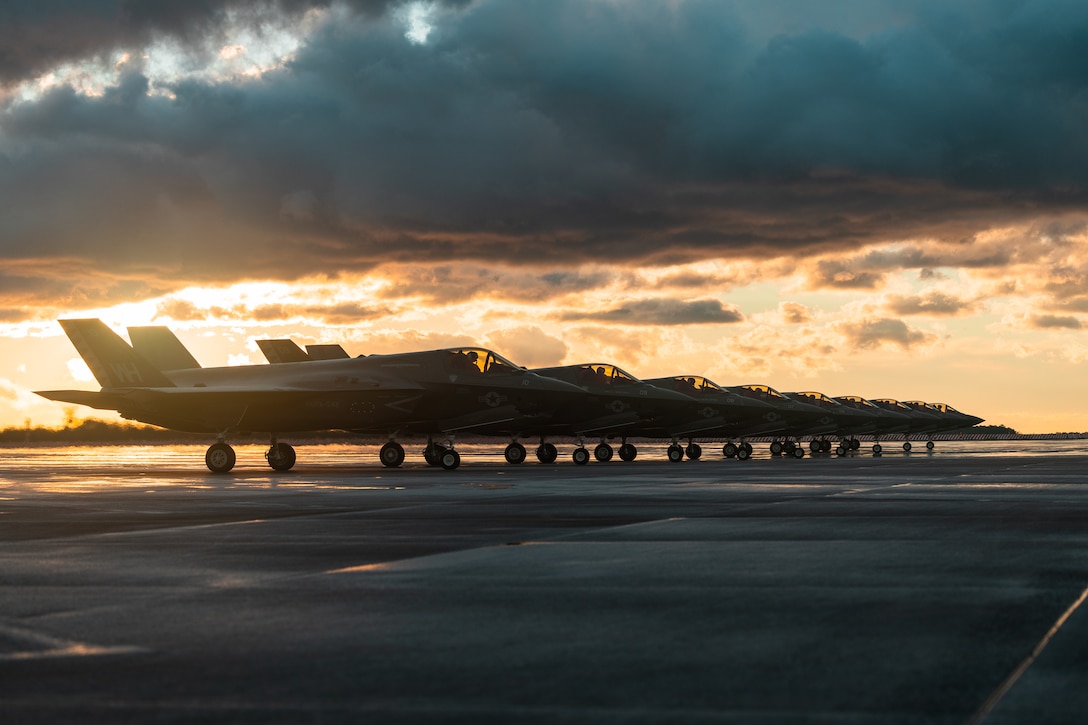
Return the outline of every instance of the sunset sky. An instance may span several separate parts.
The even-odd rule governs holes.
[[[641,377],[698,373],[723,384],[765,383],[781,389],[938,401],[1025,432],[1088,431],[1088,3],[1079,0],[463,0],[440,2],[0,0],[0,427],[60,423],[66,408],[33,395],[33,389],[97,388],[55,319],[99,316],[122,334],[126,325],[169,324],[205,366],[263,362],[255,338],[291,336],[301,343],[338,342],[355,355],[473,344],[489,346],[526,367],[605,361]]]

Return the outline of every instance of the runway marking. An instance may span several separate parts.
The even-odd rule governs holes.
[[[1000,701],[1011,689],[1019,679],[1035,661],[1052,639],[1073,614],[1088,598],[1088,587],[1078,597],[1059,618],[1031,652],[988,698],[968,722],[968,725],[977,725],[983,722]]]
[[[94,645],[82,642],[51,637],[28,629],[0,624],[0,640],[6,640],[21,648],[14,651],[0,651],[0,662],[25,661],[64,657],[77,657],[145,653],[149,650],[134,646],[116,646],[110,647]]]

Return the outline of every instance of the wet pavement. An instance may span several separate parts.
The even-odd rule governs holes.
[[[449,473],[414,463],[392,472],[337,448],[301,449],[295,471],[273,475],[253,451],[239,451],[239,468],[223,477],[205,471],[200,447],[176,449],[0,449],[0,721],[17,722],[475,722],[1034,723],[1079,721],[1088,707],[1088,607],[1081,606],[1088,582],[1088,456],[1069,449],[1054,455],[957,453],[848,458],[664,461],[508,466],[486,458]]]

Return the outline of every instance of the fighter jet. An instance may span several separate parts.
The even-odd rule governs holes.
[[[805,435],[817,435],[832,433],[836,427],[834,419],[827,411],[801,397],[788,397],[767,385],[757,384],[750,384],[739,386],[731,386],[726,389],[748,397],[767,402],[775,407],[784,425],[775,432],[782,432],[784,436],[775,438],[770,445],[770,452],[776,456],[784,454],[799,458],[804,457],[804,449],[798,444],[796,439]]]
[[[935,446],[931,436],[935,433],[968,428],[983,422],[982,418],[965,414],[945,404],[940,403],[934,404],[916,400],[914,401],[902,401],[902,404],[916,411],[923,411],[936,417],[932,430],[924,431],[930,434],[930,438],[926,442],[927,450],[933,450]]]
[[[875,432],[877,415],[864,408],[849,406],[820,392],[812,391],[785,393],[786,397],[813,405],[823,410],[830,419],[833,429],[825,433],[826,425],[821,418],[819,427],[821,431],[814,436],[809,444],[810,451],[828,453],[832,450],[832,443],[828,435],[840,439],[836,451],[841,457],[850,449],[849,439],[853,436]]]
[[[752,454],[752,446],[743,440],[745,436],[766,434],[785,430],[785,424],[775,405],[727,390],[705,377],[696,375],[650,379],[645,381],[655,386],[681,393],[694,399],[696,403],[691,414],[679,421],[663,421],[642,434],[652,437],[668,437],[673,439],[673,444],[678,446],[678,438],[689,437],[688,444],[684,450],[688,458],[695,459],[701,457],[701,447],[690,439],[695,436],[727,438],[722,450],[723,457],[747,460]]]
[[[205,462],[212,472],[231,471],[237,457],[225,438],[240,432],[269,432],[272,441],[266,457],[273,470],[288,470],[295,464],[295,449],[276,438],[281,433],[336,429],[384,433],[391,437],[378,454],[385,466],[402,464],[405,452],[395,437],[407,431],[445,432],[538,413],[556,405],[565,396],[582,396],[582,390],[529,372],[485,349],[459,349],[282,364],[160,370],[98,319],[60,320],[62,327],[103,388],[99,391],[59,390],[37,392],[48,399],[119,412],[122,417],[176,430],[216,435],[218,440],[206,452]],[[437,460],[444,469],[457,468],[461,458],[450,444]],[[171,366],[181,359],[176,354],[158,361]]]
[[[912,424],[910,416],[894,409],[881,407],[870,401],[859,396],[837,396],[835,400],[851,408],[868,411],[873,414],[873,428],[869,431],[858,431],[859,434],[870,433],[874,438],[873,453],[879,453],[883,450],[879,441],[882,436],[909,432]],[[855,436],[848,441],[851,450],[860,450],[860,442]]]
[[[581,466],[589,461],[589,452],[584,446],[585,437],[599,437],[599,442],[593,452],[595,458],[602,462],[610,460],[615,452],[606,439],[620,437],[619,457],[627,462],[637,457],[637,448],[626,439],[647,429],[650,424],[659,425],[663,422],[690,418],[693,401],[691,397],[644,382],[616,366],[608,363],[592,363],[537,369],[533,372],[577,386],[588,394],[585,399],[554,416],[551,422],[538,426],[542,449],[549,444],[544,440],[547,435],[571,435],[578,438],[579,444],[572,454],[573,461]],[[681,461],[685,450],[674,442],[668,449],[669,460]]]

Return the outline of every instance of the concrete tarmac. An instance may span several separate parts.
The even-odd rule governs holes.
[[[259,723],[419,722],[640,723],[1064,723],[1081,721],[1088,706],[1088,504],[1088,456],[949,454],[845,458],[613,462],[588,466],[480,463],[447,472],[413,463],[396,470],[302,447],[295,471],[273,475],[253,451],[241,451],[233,474],[212,476],[202,466],[203,447],[0,451],[0,722],[246,722]]]

